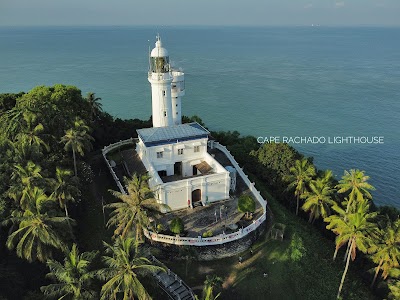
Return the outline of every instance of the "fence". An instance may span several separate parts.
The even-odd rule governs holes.
[[[263,215],[248,226],[230,234],[221,234],[217,236],[209,238],[203,238],[200,236],[197,238],[184,237],[165,235],[152,232],[144,228],[144,233],[146,237],[154,241],[178,245],[206,246],[222,244],[240,239],[257,229],[266,219],[266,210],[267,202],[263,198],[260,193],[255,187],[248,177],[243,171],[227,148],[217,142],[214,142],[213,146],[217,149],[224,153],[234,167],[256,199],[259,202],[263,209]]]
[[[206,246],[222,244],[240,239],[257,229],[266,219],[266,208],[267,202],[263,198],[260,193],[255,187],[248,177],[243,171],[227,148],[215,141],[212,146],[224,153],[250,190],[263,209],[263,213],[261,217],[253,221],[253,223],[248,226],[230,234],[221,234],[217,236],[209,238],[203,238],[200,236],[196,238],[165,235],[156,233],[143,228],[146,237],[154,241],[177,245]],[[107,153],[124,145],[132,144],[136,143],[137,139],[131,139],[120,141],[103,148],[102,151],[103,156],[112,175],[121,193],[126,194],[125,190],[119,179],[110,164],[106,156]]]
[[[110,151],[120,148],[122,146],[130,144],[135,144],[137,141],[137,139],[131,138],[126,140],[125,140],[114,143],[107,146],[102,149],[102,154],[105,161],[109,169],[111,174],[117,185],[121,193],[126,194],[126,192],[118,177],[112,167],[106,156]]]

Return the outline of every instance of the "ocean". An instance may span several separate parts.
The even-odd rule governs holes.
[[[265,139],[275,138],[280,140],[292,138],[294,147],[306,155],[314,157],[315,164],[321,169],[331,168],[339,180],[345,169],[357,168],[365,171],[376,190],[372,193],[376,204],[400,206],[399,186],[400,174],[400,28],[342,27],[311,27],[45,27],[0,27],[0,93],[26,91],[37,85],[51,85],[59,83],[78,86],[85,94],[90,91],[101,97],[104,110],[117,117],[149,119],[151,112],[151,92],[147,77],[149,47],[153,48],[156,34],[160,33],[164,45],[169,51],[171,64],[185,72],[186,94],[182,101],[183,115],[199,115],[211,130],[236,130],[245,135],[251,135]],[[363,139],[349,143],[328,143],[350,137],[381,137],[382,143],[371,144],[361,143]],[[313,136],[315,143],[307,142]]]

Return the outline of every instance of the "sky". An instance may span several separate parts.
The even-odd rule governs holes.
[[[0,0],[0,26],[51,26],[112,25],[184,25],[263,26],[305,25],[338,26],[372,25],[383,26],[400,26],[400,0],[257,0]]]

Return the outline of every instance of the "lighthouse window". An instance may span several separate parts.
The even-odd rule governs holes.
[[[178,155],[183,155],[183,150],[185,149],[178,149]]]
[[[194,146],[194,152],[200,152],[200,146]]]
[[[168,116],[167,115],[166,111],[164,111],[164,117]]]
[[[159,158],[163,158],[163,151],[158,152],[156,153],[157,155],[158,160]]]
[[[164,90],[163,92],[163,96],[167,95],[166,94]]]
[[[176,104],[176,107],[178,107],[178,104]]]
[[[176,112],[176,115],[178,115],[178,112]]]
[[[151,57],[150,65],[152,73],[165,73],[169,72],[169,58],[167,57]]]

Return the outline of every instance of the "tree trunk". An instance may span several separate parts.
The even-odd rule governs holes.
[[[73,154],[74,165],[75,177],[77,177],[77,173],[76,158],[75,150],[76,149],[72,148]]]
[[[311,211],[310,213],[308,222],[311,223],[313,220],[313,214]]]
[[[343,261],[346,261],[347,255],[349,254],[350,244],[350,239],[348,242],[346,251]]]
[[[339,248],[336,246],[333,258],[333,260],[335,260],[338,252]]]
[[[299,195],[297,195],[297,200],[296,211],[296,215],[298,215],[299,205]]]
[[[340,297],[341,292],[343,287],[344,281],[348,270],[351,254],[350,256],[350,252],[348,256],[347,254],[347,259],[345,269],[342,276],[341,281],[338,292],[337,297],[338,300]],[[352,237],[350,244],[350,249],[352,246],[354,241]]]
[[[380,270],[381,266],[383,262],[383,257],[380,261],[376,271],[374,275],[373,281],[372,282],[370,286],[372,288],[374,285]]]
[[[65,202],[64,208],[65,210],[65,214],[68,219],[69,217],[67,206]]]

